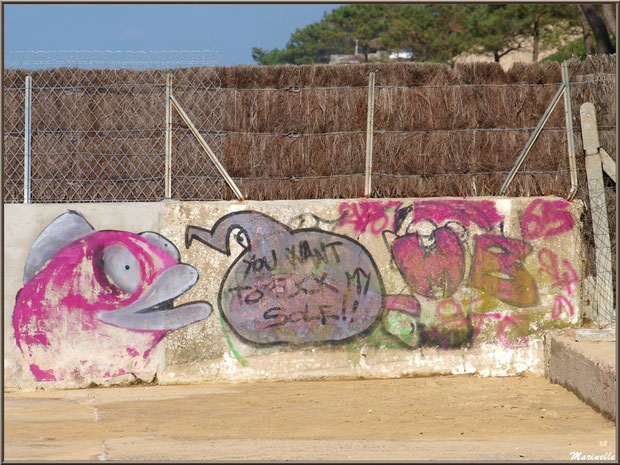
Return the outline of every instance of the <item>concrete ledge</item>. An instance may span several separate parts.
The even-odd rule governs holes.
[[[609,330],[598,339],[590,330],[587,338],[583,338],[583,330],[576,330],[572,329],[559,332],[548,333],[545,338],[545,375],[552,382],[563,386],[574,393],[583,401],[608,418],[616,421],[616,397],[617,393],[616,354],[615,338],[609,338]]]

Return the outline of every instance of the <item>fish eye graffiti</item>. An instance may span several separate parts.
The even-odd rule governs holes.
[[[536,199],[529,203],[521,217],[522,238],[504,236],[504,218],[492,200],[445,199],[414,199],[408,206],[397,200],[365,200],[341,202],[336,218],[323,218],[310,211],[297,215],[286,225],[265,214],[254,211],[233,212],[222,217],[209,229],[196,225],[186,226],[185,244],[188,249],[197,241],[227,256],[232,256],[231,241],[236,241],[242,248],[222,277],[217,303],[224,320],[244,340],[259,344],[283,343],[296,344],[342,341],[378,327],[411,348],[428,345],[446,348],[469,346],[489,325],[495,328],[493,340],[509,348],[527,345],[529,325],[527,310],[541,304],[537,280],[549,276],[551,287],[566,287],[569,295],[559,294],[548,306],[549,319],[558,319],[562,315],[574,316],[575,312],[569,297],[577,278],[570,261],[553,258],[547,250],[523,240],[538,241],[569,232],[575,224],[565,201]],[[406,285],[399,294],[386,293],[382,276],[372,255],[360,242],[346,234],[382,236],[393,265]],[[525,264],[530,257],[540,260],[540,270],[528,269]],[[553,226],[544,227],[540,221],[553,221]],[[570,271],[557,271],[558,263]]]
[[[14,335],[19,348],[28,360],[31,372],[38,381],[62,380],[78,376],[114,377],[125,373],[147,358],[154,347],[168,332],[205,319],[212,313],[211,305],[206,302],[194,302],[176,306],[173,302],[196,284],[199,272],[190,265],[181,263],[179,251],[172,242],[155,232],[134,233],[110,230],[96,231],[80,213],[68,211],[57,218],[40,233],[28,254],[24,270],[23,286],[17,295],[13,318]]]

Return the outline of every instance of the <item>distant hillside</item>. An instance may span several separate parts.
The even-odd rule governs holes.
[[[520,45],[518,49],[509,52],[505,55],[501,57],[499,62],[504,70],[508,70],[515,63],[523,63],[530,64],[534,63],[533,56],[533,37],[519,38]],[[563,36],[560,40],[559,44],[549,47],[544,44],[539,53],[538,61],[541,61],[557,52],[559,48],[573,41],[584,38],[580,32]],[[471,53],[463,52],[455,58],[455,63],[491,62],[495,62],[492,52],[482,53]]]

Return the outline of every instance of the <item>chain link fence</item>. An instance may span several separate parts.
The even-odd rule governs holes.
[[[582,288],[586,317],[603,326],[616,322],[616,308],[615,304],[617,276],[616,261],[616,223],[617,219],[616,200],[616,183],[604,173],[602,179],[589,180],[587,185],[588,195],[583,197],[586,207],[586,218],[581,239],[585,245],[585,255],[586,265]],[[599,198],[598,205],[592,206],[591,197]]]
[[[361,195],[366,128],[367,76],[370,69],[362,66],[266,67],[217,68],[217,53],[205,51],[165,52],[56,51],[52,52],[15,52],[5,55],[4,96],[4,202],[24,202],[25,140],[30,138],[31,202],[81,202],[158,201],[166,198],[166,80],[172,75],[172,94],[248,199],[273,199],[351,197]],[[383,81],[377,85],[373,186],[378,197],[497,195],[518,150],[522,147],[560,83],[550,64],[516,68],[512,75],[482,66],[464,67],[460,76],[447,76],[450,71],[423,64],[411,71],[397,65],[376,66]],[[605,64],[600,57],[571,63],[571,102],[576,145],[579,186],[577,196],[586,206],[582,235],[585,251],[583,293],[590,317],[602,325],[615,321],[615,266],[616,184],[605,174],[601,185],[587,185],[578,107],[588,100],[596,105],[601,146],[616,159],[615,73],[615,61]],[[172,110],[171,198],[179,200],[215,200],[232,198],[232,193],[182,118]],[[513,183],[508,195],[565,195],[569,192],[564,115],[557,107]],[[610,248],[597,255],[595,226],[608,214]],[[25,105],[27,75],[31,77],[31,127],[27,134]],[[590,207],[589,193],[604,192],[608,209]],[[612,270],[599,277],[598,269]]]
[[[616,108],[613,99],[616,83],[608,80],[608,76],[587,74],[574,76],[574,80],[571,84],[573,122],[578,159],[578,166],[583,167],[577,196],[585,205],[585,215],[581,232],[585,263],[582,285],[582,294],[585,313],[585,317],[601,326],[612,324],[616,321],[616,228],[617,220],[616,197],[616,181],[611,173],[615,173],[615,165],[617,156],[616,138],[607,127],[615,130]],[[592,113],[586,108],[590,106]]]
[[[29,146],[31,181],[30,202],[56,202],[157,201],[165,198],[166,118],[166,75],[172,74],[173,94],[216,155],[221,156],[219,80],[216,65],[219,58],[216,52],[200,51],[118,52],[114,51],[30,51],[7,53],[5,60],[4,92],[5,202],[22,202],[25,196],[24,186],[25,152]],[[173,163],[171,177],[172,197],[176,199],[210,200],[221,199],[223,184],[214,166],[178,115],[173,114],[172,127]],[[26,88],[28,80],[31,84],[30,94],[31,124],[29,129],[25,123]]]

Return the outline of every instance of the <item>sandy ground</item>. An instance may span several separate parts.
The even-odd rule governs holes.
[[[271,383],[219,384],[109,388],[21,393],[5,393],[4,460],[172,460],[443,460],[458,459],[481,460],[570,460],[572,451],[613,459],[615,452],[615,423],[608,421],[563,388],[537,377],[482,378],[469,376],[402,379]]]

